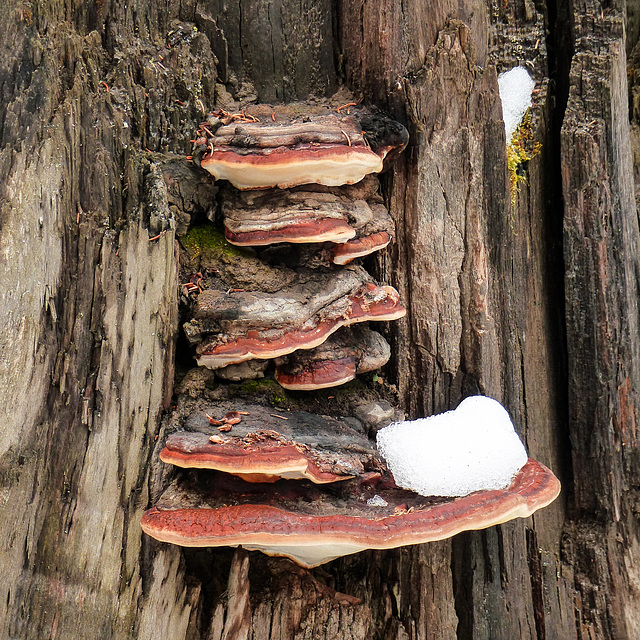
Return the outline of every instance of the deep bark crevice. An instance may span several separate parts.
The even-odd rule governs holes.
[[[543,179],[548,186],[545,211],[545,222],[547,242],[550,248],[547,258],[549,266],[549,277],[546,284],[549,296],[553,301],[551,308],[555,311],[549,322],[556,330],[556,365],[559,371],[558,379],[557,399],[555,407],[562,446],[559,452],[564,466],[560,472],[566,501],[570,500],[571,492],[572,464],[569,428],[569,379],[568,372],[565,297],[565,273],[563,237],[564,199],[562,183],[561,146],[561,131],[569,97],[570,83],[569,75],[574,53],[573,0],[548,0],[546,16],[548,33],[547,45],[552,106],[550,110],[551,121],[547,136],[548,151],[544,150],[545,165]]]

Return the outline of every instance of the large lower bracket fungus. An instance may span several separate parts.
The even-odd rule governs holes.
[[[280,479],[307,479],[314,483],[323,484],[347,479],[370,472],[382,471],[384,467],[373,444],[366,436],[350,427],[345,421],[301,411],[287,412],[283,415],[261,405],[244,405],[241,420],[228,431],[220,432],[210,422],[217,422],[208,418],[208,413],[223,412],[229,407],[221,405],[191,414],[185,423],[185,430],[170,435],[160,456],[163,461],[184,468],[214,469],[238,476],[249,482],[274,482]]]
[[[381,453],[391,453],[390,465],[401,482],[408,473],[417,476],[419,493],[400,487],[364,438],[336,422],[299,412],[289,424],[272,431],[273,417],[265,408],[250,407],[246,427],[227,440],[214,433],[202,414],[193,414],[185,425],[197,429],[196,433],[180,432],[169,438],[161,459],[187,467],[225,469],[231,473],[192,471],[176,479],[142,519],[143,531],[160,541],[192,547],[240,546],[275,556],[287,557],[308,568],[366,549],[384,549],[445,539],[463,531],[480,529],[528,516],[551,503],[560,493],[560,483],[548,468],[527,456],[506,412],[497,402],[480,396],[466,399],[456,411],[432,417],[430,423],[407,423],[411,432],[401,438],[399,453],[384,445]],[[476,430],[468,455],[458,465],[438,444],[446,440],[450,454],[465,448],[470,431]],[[430,462],[421,468],[412,457],[413,449],[423,454],[426,445],[437,444]],[[486,448],[499,451],[500,461],[487,456]],[[294,480],[274,480],[274,476],[312,479]],[[437,457],[444,457],[444,473],[438,464]],[[387,444],[395,428],[387,427]],[[478,447],[478,439],[490,441]],[[244,475],[251,483],[237,477]]]
[[[254,121],[223,124],[223,119],[214,115],[201,126],[193,158],[218,180],[227,180],[239,189],[288,188],[303,184],[320,184],[332,186],[357,183],[369,174],[382,171],[384,158],[392,152],[405,148],[408,138],[407,130],[396,122],[381,116],[373,119],[369,116],[344,115],[337,113],[300,117],[294,117],[285,110],[279,110],[276,122],[262,123],[252,116],[246,118]],[[371,137],[363,127],[368,122],[372,130]]]
[[[477,492],[457,499],[428,498],[397,488],[387,479],[375,475],[328,485],[313,485],[307,482],[281,481],[272,485],[250,484],[228,475],[212,472],[207,482],[198,481],[193,477],[174,481],[155,506],[143,514],[142,527],[146,533],[160,541],[191,547],[241,546],[250,550],[259,550],[269,555],[288,557],[304,567],[314,567],[339,557],[369,549],[384,549],[445,539],[465,530],[483,529],[519,517],[526,517],[555,500],[560,490],[559,482],[547,468],[530,459],[507,489]]]
[[[252,359],[268,359],[286,355],[298,349],[310,349],[318,346],[340,327],[371,320],[393,320],[403,317],[406,313],[394,288],[375,284],[361,267],[349,266],[337,271],[325,271],[299,270],[296,283],[274,294],[244,291],[204,291],[199,295],[194,320],[185,327],[188,337],[197,343],[205,334],[210,333],[197,347],[198,364],[214,369]]]

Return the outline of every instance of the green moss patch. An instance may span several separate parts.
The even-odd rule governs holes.
[[[190,259],[195,259],[199,257],[206,260],[221,258],[224,256],[233,257],[244,257],[250,255],[247,251],[233,245],[227,241],[222,231],[212,224],[197,226],[190,229],[187,234],[180,239],[182,245],[189,255]]]

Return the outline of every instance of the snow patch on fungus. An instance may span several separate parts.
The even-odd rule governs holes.
[[[483,396],[475,396],[466,399],[453,411],[412,421],[394,423],[378,432],[377,443],[379,451],[386,460],[398,486],[426,496],[463,496],[479,490],[495,490],[507,487],[527,461],[527,453],[515,430],[508,414],[501,404],[494,400]]]
[[[376,493],[373,497],[367,500],[367,505],[375,507],[387,507],[389,503]]]
[[[524,67],[518,66],[500,74],[498,78],[499,91],[501,100],[507,141],[510,141],[516,129],[523,119],[527,110],[532,106],[532,93],[535,86],[535,82]]]

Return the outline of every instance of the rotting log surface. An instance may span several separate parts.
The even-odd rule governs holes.
[[[474,0],[401,3],[384,0],[329,3],[241,1],[230,7],[219,2],[75,3],[50,0],[39,3],[0,3],[0,152],[1,342],[0,529],[0,636],[4,638],[311,638],[635,639],[640,636],[638,496],[637,236],[624,52],[637,44],[625,39],[623,2],[493,2]],[[162,483],[162,466],[152,452],[160,413],[171,397],[177,316],[174,229],[180,196],[162,184],[164,154],[189,154],[189,140],[205,110],[236,96],[294,100],[333,92],[342,73],[351,89],[409,126],[412,142],[383,184],[398,231],[397,242],[375,261],[381,278],[398,288],[410,313],[387,332],[396,353],[386,376],[396,381],[402,402],[412,417],[450,408],[465,394],[480,391],[504,401],[532,455],[559,474],[565,488],[562,499],[532,519],[434,544],[352,556],[309,575],[283,560],[219,551],[183,552],[142,539],[138,519]],[[539,84],[533,123],[544,152],[530,164],[515,210],[510,210],[495,69],[529,61]],[[187,214],[205,216],[208,206],[202,202]],[[359,605],[329,588],[361,598]]]

